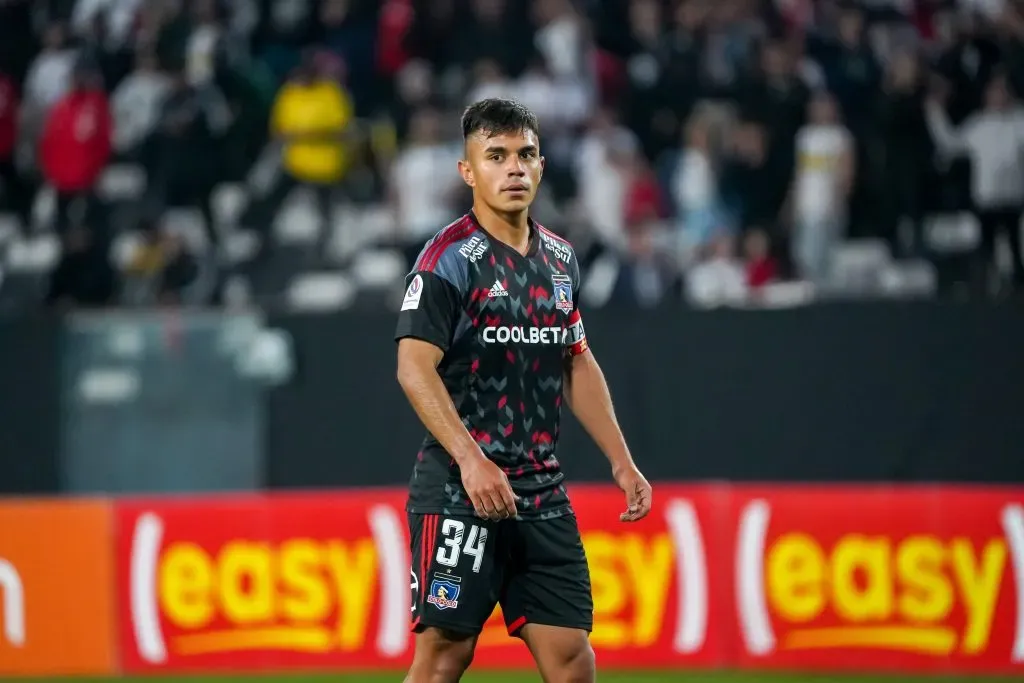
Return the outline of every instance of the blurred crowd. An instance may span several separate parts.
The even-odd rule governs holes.
[[[391,291],[427,237],[468,209],[470,199],[454,168],[461,151],[459,113],[468,103],[487,96],[515,97],[538,113],[547,172],[534,215],[573,241],[585,271],[584,294],[594,305],[615,302],[647,307],[680,300],[699,305],[793,302],[821,296],[1005,296],[1024,281],[1019,231],[1024,202],[1024,113],[1015,100],[1024,85],[1024,11],[1014,0],[191,0],[0,0],[0,297],[73,306],[195,304],[264,299],[338,307],[375,288]]]

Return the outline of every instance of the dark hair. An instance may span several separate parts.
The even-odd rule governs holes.
[[[515,100],[491,98],[479,101],[469,106],[465,111],[462,118],[462,127],[464,139],[468,139],[474,133],[483,132],[489,137],[496,135],[529,130],[539,136],[539,125],[535,114],[526,107]]]

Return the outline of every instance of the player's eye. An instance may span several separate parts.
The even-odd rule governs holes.
[[[489,157],[489,159],[496,162],[500,162],[503,158],[502,155],[498,154],[494,154]]]
[[[520,153],[521,158],[528,159],[532,158],[535,156],[535,152],[531,150],[527,150]]]

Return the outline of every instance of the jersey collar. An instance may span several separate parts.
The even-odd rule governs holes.
[[[540,239],[538,226],[532,217],[528,217],[529,237],[528,248],[524,258],[530,258],[537,254]],[[488,236],[492,244],[496,244],[513,253],[522,256],[518,251],[513,248],[492,235],[484,228],[473,211],[471,209],[468,215],[478,229]]]

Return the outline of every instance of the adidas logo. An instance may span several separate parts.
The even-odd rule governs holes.
[[[493,298],[502,297],[508,296],[508,292],[502,285],[499,281],[495,281],[494,285],[490,289],[488,294],[489,298]]]

